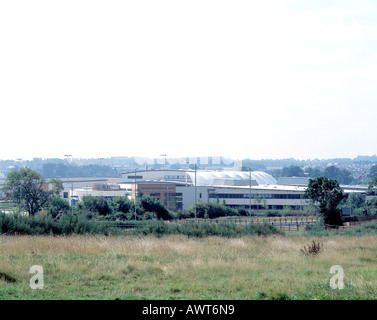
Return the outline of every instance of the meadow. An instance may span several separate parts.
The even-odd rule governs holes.
[[[0,299],[77,299],[100,300],[125,299],[129,300],[150,299],[174,300],[183,299],[195,300],[208,299],[239,299],[246,300],[297,299],[301,300],[314,299],[377,299],[377,235],[353,236],[339,235],[319,237],[302,235],[298,233],[288,235],[246,236],[233,238],[212,236],[201,238],[189,237],[181,235],[149,236],[113,236],[91,235],[51,236],[0,236]],[[330,279],[335,275],[330,273],[330,268],[334,265],[341,265],[344,271],[344,288],[340,290],[330,288]],[[34,290],[30,288],[30,280],[33,275],[29,271],[32,265],[39,265],[43,267],[44,288]],[[321,244],[321,251],[317,254],[304,254],[302,249],[314,241]]]

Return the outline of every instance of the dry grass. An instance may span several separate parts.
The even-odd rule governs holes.
[[[189,239],[183,236],[171,236],[159,238],[149,237],[138,238],[134,237],[79,236],[63,237],[32,236],[14,237],[0,236],[0,273],[14,278],[15,282],[0,281],[0,297],[7,299],[112,299],[116,298],[127,299],[291,299],[376,299],[377,285],[377,249],[375,245],[377,237],[332,237],[320,239],[316,238],[271,236],[267,237],[247,237],[236,239],[213,237],[201,239]],[[37,291],[29,289],[29,268],[35,264],[43,266],[45,274],[45,289]],[[345,290],[334,290],[330,288],[329,281],[332,276],[329,272],[332,265],[341,265],[345,272]],[[312,241],[321,242],[323,250],[315,256],[304,256],[300,250]]]

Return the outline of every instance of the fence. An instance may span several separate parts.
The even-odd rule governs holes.
[[[306,226],[309,225],[316,224],[316,217],[310,216],[302,216],[298,217],[260,217],[238,218],[234,218],[220,219],[222,218],[214,219],[196,219],[196,223],[211,223],[233,223],[238,225],[261,224],[267,223],[272,225],[278,229],[283,230],[290,230],[294,231],[305,230]],[[171,223],[181,223],[195,222],[195,219],[185,219],[183,220],[177,220]]]
[[[355,220],[345,222],[344,221],[342,226],[333,225],[325,224],[325,229],[330,230],[338,230],[351,229],[368,223],[375,222],[377,219],[377,215],[371,215],[369,216],[355,216]]]

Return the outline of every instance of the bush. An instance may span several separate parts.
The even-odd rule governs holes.
[[[28,217],[17,215],[10,215],[0,214],[0,234],[17,235],[59,235],[82,234],[104,234],[106,235],[119,233],[116,229],[112,228],[106,223],[94,221],[90,221],[77,215],[68,214],[68,213],[59,219],[55,219],[48,217]]]
[[[322,250],[323,252],[323,244],[321,247],[321,244],[319,242],[317,243],[313,240],[311,244],[309,244],[307,248],[305,245],[303,249],[300,249],[301,253],[305,255],[312,255],[310,256],[318,255]]]
[[[308,225],[304,233],[305,236],[316,236],[320,237],[334,235],[342,236],[343,235],[354,236],[377,235],[377,223],[366,223],[366,224],[347,229],[339,229],[330,231],[325,229],[324,225]]]
[[[152,221],[154,222],[150,222],[146,223],[144,227],[137,233],[141,233],[144,235],[151,235],[155,236],[160,237],[163,235],[167,235],[172,233],[172,228],[169,228],[169,225],[168,225],[162,221]]]
[[[157,198],[153,197],[141,196],[143,197],[138,198],[138,206],[142,208],[144,212],[148,212],[152,213],[153,212],[157,217],[157,219],[169,220],[173,218],[172,217],[169,211],[160,202]]]
[[[160,237],[164,235],[177,234],[181,234],[190,237],[206,237],[210,236],[233,237],[238,237],[252,235],[259,235],[284,234],[283,232],[268,224],[253,224],[245,226],[241,226],[231,223],[204,223],[196,224],[193,222],[189,222],[181,224],[168,224],[162,221],[148,221],[141,230],[136,230],[134,233],[146,235],[150,235]]]
[[[269,217],[281,217],[282,215],[279,211],[275,210],[270,210],[266,212],[266,216]]]
[[[239,211],[235,209],[228,207],[224,205],[213,203],[204,203],[200,202],[196,204],[197,214],[197,218],[213,219],[221,217],[230,216],[239,216],[241,215]],[[185,212],[180,216],[187,218],[194,218],[195,214],[195,205],[192,205],[189,209],[185,210]]]

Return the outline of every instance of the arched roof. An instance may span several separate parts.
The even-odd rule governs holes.
[[[197,171],[197,186],[207,186],[212,185],[214,179],[223,179],[242,180],[246,180],[250,179],[250,172],[232,171]],[[251,172],[251,178],[257,181],[258,185],[272,185],[277,183],[276,179],[269,174],[260,171]],[[195,183],[195,172],[190,171],[186,173],[190,176],[193,183]]]

